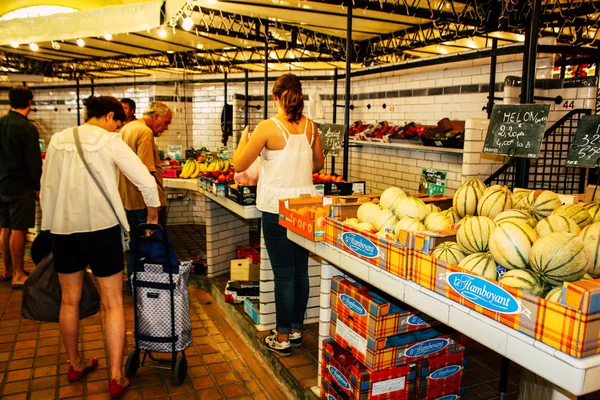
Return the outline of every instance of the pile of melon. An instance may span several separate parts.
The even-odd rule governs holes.
[[[524,290],[538,296],[544,296],[549,300],[559,302],[563,283],[600,277],[600,203],[593,202],[582,205],[575,204],[563,205],[558,195],[548,190],[530,190],[516,189],[513,193],[505,186],[496,185],[487,187],[479,179],[472,179],[461,186],[454,195],[452,211],[445,211],[446,216],[455,213],[461,218],[455,242],[443,242],[433,250],[432,256],[493,280]],[[499,271],[505,272],[499,279]]]
[[[378,237],[397,242],[400,231],[430,231],[435,232],[449,229],[451,225],[460,219],[457,214],[452,214],[452,209],[443,212],[433,204],[426,204],[418,198],[407,196],[404,191],[396,187],[390,187],[381,194],[378,203],[366,202],[359,206],[356,218],[348,218],[342,223],[360,231],[372,233]]]

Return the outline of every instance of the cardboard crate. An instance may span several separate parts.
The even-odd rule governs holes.
[[[464,339],[461,334],[448,327],[443,325],[388,337],[383,340],[373,341],[364,338],[338,319],[333,310],[330,325],[330,336],[344,348],[350,350],[353,356],[368,368],[374,371],[379,371],[386,368],[411,363],[434,356],[438,356],[450,352],[464,349]]]
[[[423,360],[416,361],[417,370],[416,391],[419,393],[443,386],[452,384],[460,388],[463,374],[467,361],[465,357],[465,350],[454,352],[450,352],[444,355]]]
[[[251,260],[247,258],[241,259],[235,259],[230,261],[230,281],[248,281],[255,282],[260,280],[260,264],[256,263],[256,264],[251,263]]]
[[[571,356],[579,358],[600,353],[600,280],[586,280],[564,284],[562,298],[564,304],[549,301],[516,288],[510,287],[468,272],[458,267],[436,259],[427,254],[411,249],[409,258],[412,280],[418,284],[482,314],[511,328],[527,335]],[[483,296],[489,293],[494,296]],[[464,297],[463,293],[470,297]]]
[[[251,259],[252,264],[260,264],[260,244],[257,244],[253,246],[236,246],[236,258],[239,259],[247,258]]]
[[[243,302],[244,304],[244,310],[248,316],[252,319],[255,324],[260,324],[260,317],[259,302],[255,300],[254,301],[248,298],[245,298]]]
[[[256,205],[256,194],[257,186],[255,185],[249,186],[233,184],[228,184],[226,187],[226,196],[235,202],[241,205],[245,206],[252,205]]]
[[[312,241],[320,241],[324,240],[325,230],[325,220],[329,213],[327,210],[326,215],[310,210],[311,207],[315,209],[319,207],[332,205],[336,200],[336,197],[326,196],[302,196],[299,198],[279,199],[279,225],[284,227]],[[302,209],[310,209],[305,213],[298,212]]]
[[[417,400],[459,400],[464,393],[464,389],[460,387],[460,383],[458,382],[429,389],[423,392],[418,392],[414,398]]]
[[[404,247],[417,250],[421,252],[429,254],[441,243],[449,241],[456,241],[456,234],[458,230],[458,226],[453,224],[449,229],[441,231],[432,232],[428,231],[422,232],[413,232],[401,231],[398,240]]]
[[[323,394],[332,390],[334,394],[346,399],[363,400],[408,399],[415,388],[414,384],[416,377],[415,365],[408,365],[396,366],[377,372],[370,370],[359,362],[355,360],[351,353],[345,350],[331,338],[326,338],[323,342],[323,352],[321,366],[321,373],[323,385],[321,389]]]
[[[423,313],[396,300],[390,300],[360,284],[349,280],[341,276],[332,277],[330,304],[336,318],[349,327],[366,340],[377,341],[384,340],[388,337],[431,327],[441,324]]]

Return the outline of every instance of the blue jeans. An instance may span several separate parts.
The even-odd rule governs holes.
[[[306,310],[309,296],[308,259],[309,251],[288,240],[286,234],[287,230],[278,224],[279,214],[262,212],[262,227],[265,244],[269,255],[274,277],[276,312],[277,332],[284,334],[290,334],[293,329],[302,329]]]
[[[138,233],[138,226],[143,223],[146,223],[148,214],[146,209],[141,209],[139,210],[125,210],[128,222],[130,226],[130,246],[131,250],[127,252],[127,276],[130,277],[136,264],[134,248],[136,243],[135,239]],[[158,220],[166,234],[166,214],[164,208],[161,208]]]

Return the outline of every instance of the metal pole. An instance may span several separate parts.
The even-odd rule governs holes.
[[[77,123],[78,127],[81,123],[80,106],[80,82],[79,77],[77,74],[76,81],[76,99],[77,119]]]
[[[336,68],[334,69],[333,88],[333,118],[332,122],[335,124],[337,121],[337,106],[338,84],[338,69]],[[332,157],[331,160],[331,174],[335,173],[335,157]]]
[[[268,60],[269,56],[268,37],[268,26],[265,26],[265,50],[264,73],[264,98],[263,107],[264,105],[263,114],[263,119],[267,120],[268,116]]]
[[[489,120],[492,113],[492,109],[494,105],[495,90],[496,80],[497,56],[497,51],[498,39],[494,38],[492,41],[492,46],[490,72],[489,90],[488,95],[487,116]]]
[[[348,177],[349,151],[349,136],[350,114],[350,99],[351,93],[350,89],[351,81],[351,63],[353,59],[352,50],[352,19],[353,1],[347,1],[347,20],[346,43],[346,67],[345,98],[345,103],[344,124],[347,126],[344,134],[344,148],[343,155],[344,153],[343,168],[343,179],[347,181]]]
[[[227,80],[228,76],[227,72],[224,72],[224,98],[223,119],[223,128],[222,130],[224,143],[223,144],[224,146],[226,142],[228,134],[229,134],[228,123],[227,125],[228,118],[227,95],[228,82]]]
[[[94,84],[94,80],[95,79],[91,78],[91,96],[94,96],[94,91],[95,87]]]
[[[248,70],[245,70],[245,104],[244,102],[245,117],[244,115],[245,126],[248,126],[249,122],[249,113],[248,108],[249,102],[248,98],[249,94],[249,74]]]
[[[526,38],[525,42],[526,52],[524,55],[521,92],[521,104],[532,104],[534,101],[534,97],[536,73],[536,65],[539,25],[539,21],[541,6],[541,0],[534,0],[531,12],[531,21],[529,29],[526,33]],[[528,183],[530,164],[529,158],[516,158],[516,171],[515,175],[516,181],[516,187],[523,188],[528,188]]]
[[[560,79],[563,80],[565,79],[566,73],[566,65],[562,65],[560,71]]]

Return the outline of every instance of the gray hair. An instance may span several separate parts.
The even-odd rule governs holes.
[[[172,111],[165,103],[154,101],[156,102],[151,102],[144,112],[143,111],[143,116],[152,116],[156,114],[157,115],[162,118],[163,117],[170,112],[172,113]]]

